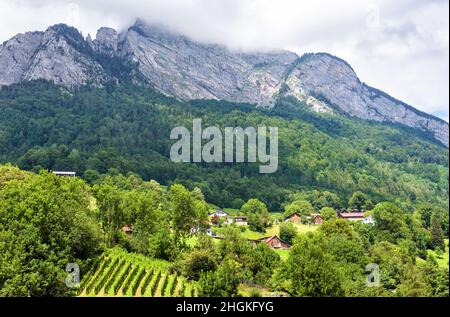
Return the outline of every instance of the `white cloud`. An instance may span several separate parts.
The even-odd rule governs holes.
[[[361,80],[394,96],[424,111],[435,114],[448,120],[449,90],[449,0],[395,0],[373,0],[365,2],[357,0],[318,0],[314,1],[282,0],[69,0],[2,0],[0,5],[0,41],[8,39],[17,33],[33,30],[42,30],[55,23],[67,23],[80,29],[86,36],[89,32],[93,37],[100,26],[108,26],[120,29],[129,26],[138,17],[157,23],[162,23],[199,41],[220,43],[235,49],[252,50],[256,49],[279,48],[291,49],[298,53],[325,51],[345,59],[354,67]]]

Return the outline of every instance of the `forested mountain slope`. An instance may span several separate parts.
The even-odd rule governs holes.
[[[316,190],[334,192],[344,201],[356,190],[364,192],[375,202],[387,200],[409,203],[429,202],[448,206],[448,150],[427,134],[400,126],[388,125],[349,118],[336,114],[319,114],[311,111],[307,104],[291,98],[283,98],[271,109],[256,108],[252,105],[206,100],[185,102],[170,98],[143,87],[110,84],[102,88],[83,87],[73,92],[44,81],[33,81],[4,87],[0,91],[0,162],[11,162],[25,169],[73,170],[93,184],[105,174],[135,172],[145,179],[154,179],[166,185],[176,182],[201,189],[209,202],[225,207],[239,208],[248,198],[260,198],[273,210],[279,209],[289,196],[299,190],[309,192]],[[177,126],[185,126],[190,129],[194,118],[202,118],[204,127],[211,125],[222,127],[235,126],[279,126],[279,170],[271,175],[259,175],[259,164],[182,164],[170,162],[169,153],[173,141],[169,138],[171,129]]]

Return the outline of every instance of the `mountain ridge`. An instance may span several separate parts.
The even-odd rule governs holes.
[[[0,86],[36,79],[45,79],[71,89],[84,85],[102,86],[109,82],[130,81],[135,84],[148,86],[166,95],[184,100],[210,99],[253,104],[263,107],[273,107],[280,97],[290,96],[306,103],[315,112],[339,112],[349,116],[372,121],[397,123],[431,133],[439,141],[448,147],[448,123],[441,119],[421,111],[361,81],[349,63],[328,53],[308,53],[300,56],[292,52],[281,50],[266,52],[234,52],[220,45],[195,42],[184,35],[138,20],[135,24],[120,33],[113,29],[104,27],[99,29],[94,40],[89,36],[84,38],[76,28],[61,24],[53,25],[43,32],[29,32],[17,35],[0,45]]]

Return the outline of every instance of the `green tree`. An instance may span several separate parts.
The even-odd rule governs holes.
[[[366,197],[363,192],[358,191],[354,193],[353,194],[349,200],[348,204],[350,209],[362,210],[365,208],[366,202]]]
[[[250,267],[253,277],[255,282],[261,285],[267,285],[269,281],[272,276],[274,269],[279,266],[280,260],[280,256],[272,250],[264,243],[259,243],[252,251],[252,259]]]
[[[209,297],[233,297],[237,296],[238,292],[238,287],[240,283],[240,264],[230,258],[226,258],[219,266],[217,270],[215,271],[206,272],[202,273],[199,281],[199,285],[200,289],[199,292],[200,296]]]
[[[433,249],[438,249],[445,250],[445,246],[444,235],[441,224],[440,219],[437,215],[433,215],[431,222],[431,245]]]
[[[126,223],[126,218],[121,209],[122,195],[121,191],[114,185],[111,178],[107,177],[100,185],[94,185],[93,190],[99,212],[98,216],[103,228],[107,235],[107,242],[110,246],[114,241],[117,231]]]
[[[314,213],[314,209],[311,203],[305,200],[297,200],[285,206],[284,211],[285,209],[283,216],[286,217],[294,213],[298,213],[302,216],[308,216],[313,213]]]
[[[268,209],[264,203],[257,199],[251,199],[241,207],[241,212],[247,216],[249,225],[253,230],[260,231],[264,232],[266,228],[270,227],[271,223],[272,223],[270,215]]]
[[[203,272],[207,272],[214,271],[217,265],[213,256],[204,250],[194,250],[185,255],[183,262],[183,274],[187,277],[191,279],[198,280]]]
[[[337,215],[333,208],[327,207],[325,207],[320,210],[321,217],[326,221],[336,219],[337,219]]]
[[[284,222],[280,224],[279,231],[279,235],[282,240],[288,242],[286,243],[292,244],[294,239],[297,235],[297,230],[293,223],[289,222]]]
[[[375,229],[377,233],[378,240],[385,240],[394,243],[401,239],[410,238],[410,234],[409,229],[405,221],[405,216],[402,210],[396,205],[392,203],[388,202],[384,202],[376,205],[373,211],[373,215],[375,222]]]
[[[381,241],[370,248],[371,262],[377,264],[380,268],[381,273],[380,276],[381,283],[383,287],[389,290],[395,290],[402,281],[405,275],[405,264],[411,262],[411,260],[407,254],[399,247],[391,243],[385,241]]]
[[[426,297],[430,295],[430,291],[429,286],[424,279],[421,271],[411,263],[408,263],[405,268],[404,276],[401,284],[397,287],[398,295],[404,297]]]
[[[312,296],[316,297],[337,296],[342,296],[344,292],[343,287],[343,280],[337,264],[331,255],[326,252],[325,242],[322,235],[301,235],[296,240],[289,256],[287,264],[288,264],[287,273],[291,281],[292,289],[292,295],[297,296]]]
[[[3,183],[0,192],[0,296],[67,296],[73,294],[65,285],[66,274],[65,270],[67,263],[78,263],[83,271],[88,259],[96,256],[100,252],[101,230],[94,218],[90,209],[89,189],[84,182],[76,178],[60,178],[48,172],[42,172],[38,175],[30,176],[26,173],[16,179]]]

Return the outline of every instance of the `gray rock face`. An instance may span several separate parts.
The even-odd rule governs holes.
[[[112,57],[112,56],[116,55],[118,47],[118,42],[119,40],[117,31],[113,29],[104,27],[99,29],[97,33],[96,38],[92,43],[92,48],[97,51],[104,54]]]
[[[348,115],[363,119],[385,122],[397,123],[432,133],[436,139],[448,147],[449,127],[448,123],[418,110],[378,90],[368,86],[361,82],[351,67],[345,62],[328,54],[305,55],[292,71],[286,82],[289,89],[287,94],[296,96],[300,99],[310,96],[319,97],[326,100],[328,104],[337,108],[342,112]]]
[[[61,25],[56,25],[43,32],[39,32],[20,34],[0,46],[0,85],[7,85],[27,80],[44,79],[53,81],[57,84],[72,88],[89,83],[99,85],[108,80],[108,76],[104,72],[103,67],[89,56],[89,47],[81,35],[76,29]]]
[[[95,40],[84,38],[76,29],[63,25],[56,25],[43,32],[35,32],[17,35],[0,46],[0,85],[8,85],[26,80],[41,79],[52,80],[57,84],[72,88],[87,84],[99,86],[108,81],[120,82],[124,73],[112,71],[109,65],[116,62],[135,65],[135,69],[127,69],[127,75],[133,82],[150,86],[164,94],[185,100],[198,99],[211,99],[250,103],[265,107],[272,107],[280,97],[290,96],[306,103],[313,111],[330,113],[337,112],[363,119],[397,123],[431,133],[442,143],[448,146],[448,123],[419,111],[408,105],[362,83],[353,70],[346,62],[328,54],[307,54],[300,58],[294,53],[286,51],[244,53],[231,51],[219,45],[198,43],[182,35],[174,33],[162,27],[137,21],[133,26],[119,34],[115,30],[108,28],[99,28]]]
[[[146,25],[142,22],[138,22],[122,35],[122,57],[129,59],[138,64],[139,70],[154,87],[163,93],[183,99],[219,99],[240,102],[247,102],[262,105],[273,105],[286,71],[298,58],[296,54],[288,52],[284,52],[265,54],[237,54],[229,51],[222,46],[196,43],[181,35],[172,33],[159,27]]]
[[[44,34],[40,32],[30,32],[25,34],[19,34],[14,37],[0,46],[0,85],[8,85],[22,81],[25,73],[29,68],[31,62],[39,48]]]

